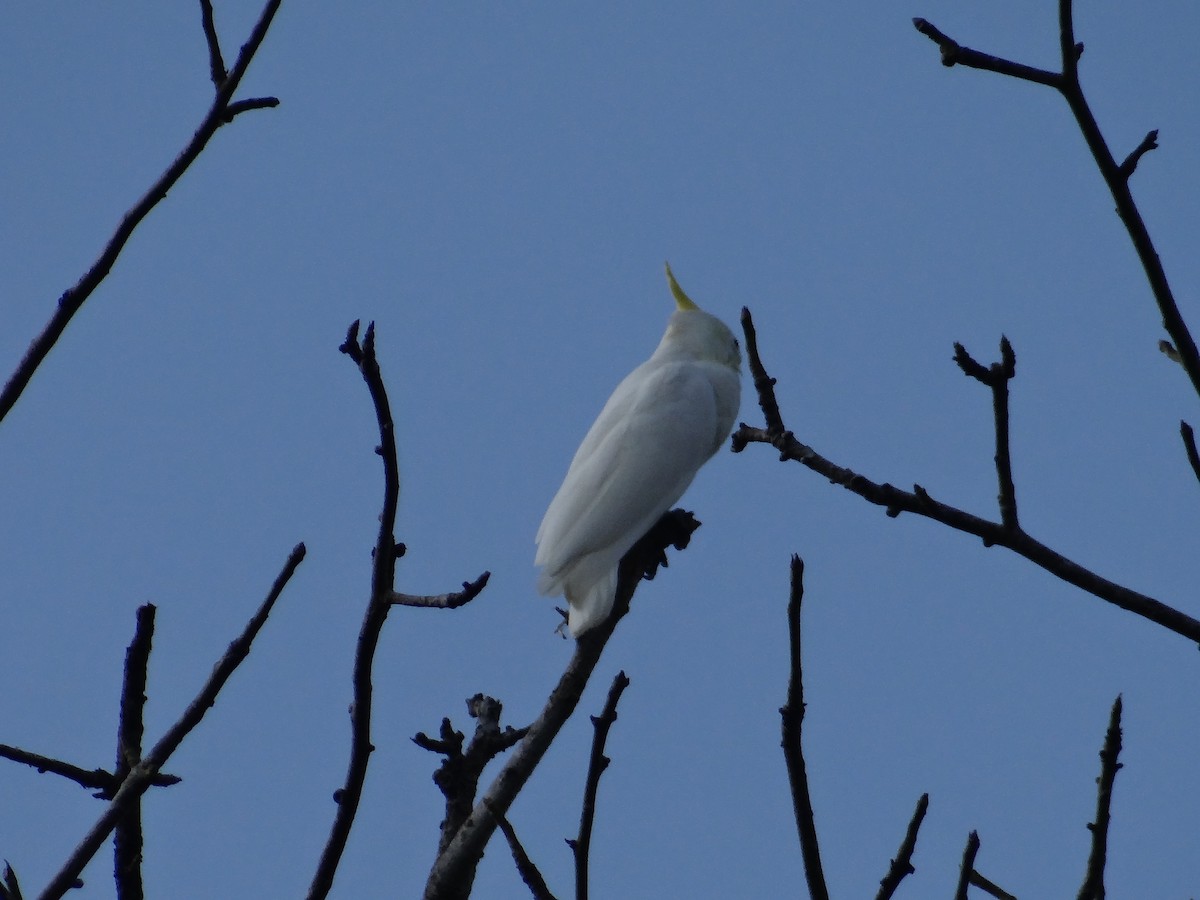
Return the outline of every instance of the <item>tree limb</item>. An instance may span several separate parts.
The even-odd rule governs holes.
[[[557,900],[550,890],[543,877],[522,846],[513,827],[503,814],[489,806],[489,810],[496,819],[497,825],[507,840],[519,873],[535,900]]]
[[[1161,315],[1164,328],[1172,340],[1195,391],[1200,395],[1200,352],[1180,312],[1157,251],[1130,191],[1128,182],[1140,158],[1157,145],[1157,131],[1151,131],[1142,142],[1121,164],[1117,163],[1103,136],[1082,90],[1078,72],[1078,62],[1084,48],[1074,35],[1072,0],[1058,0],[1061,72],[1051,72],[1004,60],[961,46],[924,19],[913,19],[916,29],[939,45],[944,66],[961,64],[1053,87],[1063,95],[1115,202],[1117,212],[1125,227],[1141,263]]]
[[[790,654],[790,669],[786,703],[780,710],[781,718],[782,745],[790,785],[794,812],[810,896],[814,900],[828,900],[829,896],[824,876],[802,748],[802,727],[805,710],[802,676],[800,615],[803,596],[803,561],[797,554],[791,557],[791,585],[787,614]]]
[[[1087,826],[1093,838],[1084,881],[1078,894],[1078,900],[1105,900],[1104,870],[1106,863],[1107,839],[1110,816],[1112,793],[1116,775],[1122,765],[1118,760],[1122,745],[1121,719],[1123,707],[1122,698],[1118,696],[1113,705],[1104,745],[1099,755],[1102,763],[1101,772],[1098,780],[1096,821]]]
[[[1101,577],[1036,540],[1020,527],[1010,528],[999,522],[990,521],[936,500],[919,484],[910,492],[901,490],[888,483],[877,483],[848,468],[837,465],[798,440],[790,431],[773,432],[742,423],[732,437],[732,450],[740,452],[751,443],[769,443],[779,452],[781,461],[796,461],[873,504],[883,507],[890,518],[905,512],[914,513],[982,539],[985,546],[1003,546],[1024,557],[1057,577],[1115,605],[1145,618],[1196,643],[1200,643],[1200,621],[1155,599]],[[777,405],[772,387],[763,388],[768,395],[760,403]]]
[[[4,744],[0,744],[0,757],[32,767],[40,773],[49,773],[58,775],[74,782],[85,788],[99,790],[97,796],[102,799],[111,799],[120,786],[120,781],[113,773],[101,768],[85,769],[63,761]],[[158,773],[151,781],[151,786],[165,787],[180,783],[181,779],[176,775]]]
[[[293,549],[262,605],[215,665],[211,674],[199,693],[176,722],[139,762],[132,767],[103,814],[52,880],[39,896],[40,900],[57,900],[73,887],[83,869],[134,803],[152,784],[155,776],[181,743],[200,722],[214,704],[222,688],[250,651],[252,644],[286,585],[305,556],[305,546],[301,543]]]
[[[190,141],[160,177],[123,217],[99,256],[77,283],[62,294],[48,323],[33,341],[0,393],[0,422],[6,416],[20,397],[36,371],[59,339],[74,316],[109,273],[135,229],[169,192],[205,148],[218,129],[246,109],[277,105],[276,98],[263,98],[231,104],[232,98],[265,36],[282,0],[268,0],[232,68],[218,87],[212,104]],[[207,2],[202,0],[204,26],[210,49],[210,66],[216,65],[211,58],[215,37]]]
[[[600,717],[591,716],[594,732],[587,773],[578,836],[567,841],[573,853],[576,873],[576,891],[575,900],[588,900],[588,877],[590,846],[594,820],[596,800],[600,778],[610,763],[610,759],[604,755],[604,748],[609,730],[617,718],[617,704],[630,681],[622,670],[615,676]]]
[[[449,845],[436,859],[425,886],[424,898],[457,898],[469,895],[475,867],[497,826],[494,811],[505,814],[578,703],[586,684],[617,624],[628,611],[630,601],[641,578],[652,578],[658,567],[666,562],[665,549],[669,545],[681,550],[687,546],[691,534],[699,525],[690,513],[672,509],[621,559],[613,612],[609,618],[577,639],[574,654],[540,714]]]
[[[888,872],[880,882],[881,886],[875,900],[890,900],[904,878],[916,871],[911,861],[919,828],[928,809],[929,795],[925,792],[919,799],[916,808],[896,857],[892,861]]]
[[[955,894],[955,900],[967,900],[967,893],[971,875],[974,871],[974,860],[980,845],[980,841],[977,832],[973,830],[970,834],[964,851],[960,868],[960,875]]]
[[[120,707],[115,771],[115,779],[122,783],[131,769],[141,761],[148,663],[151,650],[156,608],[150,603],[137,609],[135,634],[127,650]],[[142,900],[144,894],[141,871],[143,845],[141,803],[140,796],[131,802],[128,813],[117,823],[114,834],[114,879],[119,900]]]

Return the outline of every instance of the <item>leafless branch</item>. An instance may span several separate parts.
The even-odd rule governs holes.
[[[513,827],[503,814],[489,806],[489,810],[496,819],[497,825],[507,840],[519,873],[535,900],[558,900],[550,890],[543,877],[522,846]]]
[[[798,440],[790,431],[774,432],[742,423],[732,437],[733,450],[738,453],[751,443],[769,443],[779,452],[781,461],[796,461],[873,504],[883,507],[890,518],[905,512],[921,515],[952,528],[981,538],[985,546],[1003,546],[1024,557],[1057,577],[1117,606],[1143,617],[1200,644],[1200,621],[1155,599],[1103,578],[1038,541],[1019,527],[1013,528],[977,516],[936,500],[919,484],[910,492],[901,490],[888,483],[877,483],[848,468],[837,465]],[[762,389],[770,396],[759,402],[777,405],[772,387]]]
[[[16,874],[9,863],[6,861],[4,867],[2,880],[0,878],[0,900],[23,900],[23,897]]]
[[[687,545],[691,534],[699,525],[690,514],[680,510],[671,510],[622,558],[613,612],[604,623],[586,632],[577,640],[574,654],[540,714],[444,852],[439,854],[431,870],[424,893],[427,900],[465,897],[469,895],[475,867],[497,826],[494,811],[505,814],[559,732],[576,707],[589,678],[617,624],[628,611],[630,601],[641,578],[649,579],[666,560],[665,547],[672,546],[682,551]]]
[[[477,721],[474,734],[464,750],[464,733],[455,731],[448,717],[442,720],[438,739],[431,738],[422,732],[413,737],[413,742],[424,749],[440,754],[445,758],[432,778],[446,799],[446,816],[442,823],[438,852],[443,852],[472,811],[476,798],[479,780],[485,767],[496,757],[510,749],[526,735],[528,728],[500,727],[502,705],[499,700],[477,693],[466,701],[469,715]]]
[[[1015,896],[1009,893],[982,875],[976,870],[972,869],[969,875],[969,880],[971,885],[979,888],[997,900],[1018,900]]]
[[[374,323],[369,324],[360,344],[359,338],[360,322],[355,320],[349,327],[345,341],[339,347],[357,366],[366,385],[375,411],[380,443],[375,450],[382,460],[384,479],[383,500],[373,558],[371,591],[357,643],[353,669],[353,700],[350,708],[351,730],[351,747],[345,782],[334,794],[337,810],[308,893],[310,900],[324,898],[330,891],[360,803],[370,755],[374,748],[370,738],[373,695],[372,673],[374,657],[383,626],[393,604],[449,608],[464,605],[480,593],[490,576],[486,572],[474,582],[464,582],[462,591],[431,598],[400,594],[394,590],[396,560],[404,553],[404,546],[396,541],[394,532],[400,485],[398,458],[390,403],[376,356]]]
[[[220,90],[226,79],[227,73],[215,27],[213,9],[210,0],[200,0],[202,16],[202,25],[210,58],[210,76],[216,90]]]
[[[85,769],[57,759],[34,753],[8,745],[0,744],[0,757],[30,766],[39,772],[55,774],[75,782],[85,788],[98,790],[97,797],[110,800],[120,786],[120,782],[113,773],[101,768]],[[160,773],[152,779],[151,786],[162,787],[178,784],[181,780],[178,776]]]
[[[970,877],[974,870],[974,860],[980,845],[979,837],[976,831],[971,831],[964,851],[960,869],[960,875],[955,894],[955,900],[967,900],[967,893],[970,882]]]
[[[485,572],[473,582],[464,582],[462,591],[435,595],[414,595],[393,591],[388,594],[388,602],[392,605],[399,605],[425,608],[456,609],[471,601],[481,593],[490,578],[490,572]]]
[[[261,629],[280,595],[306,554],[302,542],[293,549],[262,605],[215,665],[206,683],[178,720],[137,764],[132,767],[103,814],[40,896],[40,900],[57,900],[73,887],[81,872],[131,806],[151,785],[155,776],[185,738],[200,722],[214,704],[225,683],[249,653],[254,640]]]
[[[574,854],[576,875],[576,900],[588,900],[588,874],[591,836],[593,828],[596,800],[600,778],[610,763],[610,759],[603,754],[608,733],[617,718],[617,705],[622,694],[631,682],[622,670],[615,677],[609,691],[601,716],[591,716],[594,731],[577,838],[566,841]]]
[[[802,748],[802,727],[805,710],[802,675],[800,614],[803,597],[803,560],[796,554],[791,559],[791,585],[787,613],[790,654],[790,670],[786,702],[780,710],[781,718],[782,746],[789,779],[795,817],[809,891],[812,900],[828,900],[829,895],[824,876]]]
[[[1187,458],[1192,469],[1198,481],[1200,481],[1200,454],[1197,450],[1197,446],[1193,429],[1186,421],[1180,421],[1180,430],[1181,438],[1184,444]]]
[[[896,857],[892,860],[888,873],[880,882],[881,886],[875,900],[890,900],[904,878],[916,871],[911,861],[919,829],[928,808],[929,796],[926,792],[920,798]]]
[[[1122,713],[1122,699],[1119,695],[1113,704],[1105,740],[1100,756],[1102,764],[1098,780],[1096,821],[1087,825],[1093,839],[1084,881],[1078,894],[1078,900],[1105,900],[1104,874],[1107,850],[1107,836],[1110,819],[1112,793],[1117,772],[1123,766],[1118,760],[1122,745],[1121,719]]]
[[[127,650],[120,706],[116,760],[114,771],[118,783],[123,782],[131,769],[141,761],[148,663],[151,650],[156,608],[150,603],[137,609],[135,634]],[[119,900],[142,900],[144,895],[141,871],[143,842],[140,797],[133,800],[126,815],[117,823],[114,834],[114,879]]]
[[[1160,259],[1129,188],[1129,179],[1142,155],[1157,146],[1157,131],[1151,131],[1138,147],[1121,164],[1117,163],[1103,136],[1082,90],[1077,68],[1084,46],[1077,42],[1074,34],[1072,0],[1059,0],[1059,17],[1061,72],[1051,72],[1000,59],[960,45],[924,19],[913,19],[916,29],[939,45],[944,66],[960,64],[1050,86],[1063,95],[1114,199],[1117,212],[1125,226],[1145,273],[1161,315],[1164,329],[1172,340],[1195,391],[1200,395],[1200,352],[1179,310]]]
[[[239,112],[279,103],[273,98],[257,98],[249,107],[245,101],[231,105],[232,98],[265,36],[282,0],[268,0],[231,70],[219,86],[211,106],[189,142],[161,176],[124,216],[97,259],[77,283],[62,294],[48,323],[33,341],[0,393],[0,422],[7,415],[72,319],[101,282],[105,279],[134,231],[156,205],[161,202],[204,149],[217,130]],[[210,10],[204,14],[207,36],[211,19]],[[210,57],[215,35],[215,30],[210,41]],[[202,13],[207,4],[202,0]]]
[[[973,359],[960,343],[955,342],[955,361],[966,374],[989,387],[992,391],[995,426],[996,453],[994,457],[998,480],[998,505],[1001,516],[1001,521],[1006,528],[1015,529],[1019,527],[1016,498],[1011,465],[1009,422],[1008,383],[1015,375],[1015,353],[1007,338],[1002,336],[1000,344],[1001,360],[986,368]]]

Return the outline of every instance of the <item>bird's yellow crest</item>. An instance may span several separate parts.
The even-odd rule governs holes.
[[[676,280],[668,262],[665,267],[670,289],[675,299],[678,309],[683,310],[699,310],[699,308],[682,289]]]

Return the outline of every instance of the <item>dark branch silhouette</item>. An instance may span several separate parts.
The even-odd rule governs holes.
[[[659,566],[666,563],[666,547],[684,550],[699,523],[688,513],[677,509],[669,512],[622,558],[613,611],[608,620],[585,633],[577,640],[574,654],[540,714],[446,849],[437,856],[427,881],[424,895],[428,900],[469,896],[475,868],[497,826],[495,812],[504,815],[575,708],[600,657],[618,622],[628,612],[630,601],[641,579],[652,579]]]
[[[594,823],[595,807],[600,778],[611,761],[604,753],[608,733],[617,718],[617,706],[621,696],[631,682],[621,670],[614,678],[600,716],[591,716],[594,732],[587,773],[578,834],[576,838],[567,841],[574,855],[576,878],[576,900],[588,900],[588,877],[591,837]]]
[[[9,864],[5,862],[2,879],[0,877],[0,900],[24,900],[17,877],[15,872]]]
[[[110,800],[120,786],[121,780],[113,773],[101,768],[85,769],[63,761],[31,752],[5,744],[0,744],[0,757],[32,767],[40,773],[51,773],[75,782],[85,788],[97,790],[97,797]],[[151,786],[164,787],[178,784],[181,780],[178,776],[160,773],[152,779]]]
[[[426,608],[455,609],[468,603],[480,594],[490,579],[490,572],[485,572],[473,582],[464,582],[460,591],[436,595],[414,595],[393,591],[388,594],[388,604],[399,605]]]
[[[446,757],[432,777],[446,799],[446,814],[442,824],[438,852],[443,852],[472,811],[477,795],[478,783],[484,769],[494,758],[510,749],[526,735],[528,728],[499,727],[503,704],[480,693],[466,700],[469,715],[477,721],[474,734],[464,750],[465,734],[454,730],[449,718],[443,718],[437,740],[421,732],[412,739],[418,746]]]
[[[353,668],[353,700],[350,708],[351,734],[350,758],[344,783],[334,794],[337,810],[307,896],[312,900],[325,897],[330,891],[360,803],[370,756],[374,748],[370,738],[373,695],[372,673],[374,657],[385,621],[393,604],[451,608],[462,605],[479,595],[489,576],[486,572],[473,583],[464,583],[462,592],[443,595],[444,603],[433,602],[440,598],[410,598],[429,600],[422,603],[405,603],[409,595],[400,595],[394,589],[396,559],[404,553],[404,546],[396,541],[394,532],[399,493],[399,466],[390,404],[376,355],[374,323],[369,324],[360,344],[359,337],[360,321],[354,321],[339,349],[355,363],[367,387],[375,411],[380,444],[375,448],[383,464],[384,489],[372,569],[371,592],[358,637]]]
[[[1197,446],[1193,429],[1187,422],[1181,420],[1180,425],[1180,434],[1185,447],[1185,452],[1190,465],[1198,481],[1200,481],[1200,453],[1197,452]]]
[[[1052,72],[1005,60],[962,46],[924,19],[913,19],[916,29],[939,45],[944,66],[962,65],[985,70],[1053,87],[1063,95],[1115,202],[1117,214],[1124,224],[1143,268],[1162,317],[1163,327],[1172,340],[1195,391],[1200,395],[1200,352],[1179,310],[1165,272],[1147,228],[1129,188],[1129,180],[1142,156],[1157,146],[1157,131],[1152,131],[1122,163],[1117,163],[1103,136],[1083,92],[1077,67],[1084,46],[1075,39],[1071,0],[1059,0],[1059,16],[1061,72]]]
[[[497,826],[507,840],[519,873],[535,900],[558,900],[550,890],[543,877],[522,846],[513,827],[503,814],[489,806],[489,810],[496,819]]]
[[[896,857],[892,860],[888,873],[880,882],[881,886],[875,900],[890,900],[904,878],[916,871],[911,861],[919,829],[928,808],[929,796],[926,792],[920,797]]]
[[[795,461],[824,476],[830,481],[883,508],[891,518],[905,511],[926,517],[955,529],[981,538],[985,546],[1003,546],[1022,556],[1056,576],[1106,601],[1143,617],[1200,644],[1200,621],[1153,598],[1106,579],[1039,542],[1020,527],[987,520],[936,500],[919,484],[910,492],[901,490],[888,483],[878,483],[848,468],[837,465],[798,440],[783,427],[773,389],[774,379],[767,377],[762,381],[756,376],[760,406],[770,412],[777,426],[773,429],[755,428],[742,423],[732,437],[732,450],[739,453],[752,443],[769,443],[779,452],[781,461]],[[763,368],[755,343],[750,340],[753,324],[749,311],[743,308],[742,321],[747,330],[747,347],[752,371]]]
[[[57,900],[74,886],[84,868],[123,817],[152,784],[155,776],[186,737],[201,721],[208,710],[215,704],[217,697],[229,678],[250,652],[252,644],[286,585],[305,556],[305,546],[301,543],[293,549],[262,605],[215,665],[206,683],[178,720],[137,764],[132,767],[103,814],[52,880],[39,896],[41,900]]]
[[[998,503],[1002,524],[1009,529],[1018,529],[1017,506],[1011,464],[1009,429],[1008,383],[1015,377],[1015,353],[1007,338],[1002,336],[1000,344],[1001,361],[986,368],[973,359],[961,344],[956,342],[954,359],[966,375],[988,386],[993,394],[996,452],[994,457],[998,480]]]
[[[114,774],[122,783],[133,767],[141,761],[148,663],[151,650],[156,608],[149,603],[137,609],[135,634],[127,650],[120,706],[116,760]],[[119,900],[142,900],[144,895],[141,871],[143,843],[140,797],[131,802],[129,811],[117,824],[114,834],[114,879]]]
[[[219,53],[211,8],[207,0],[201,0],[203,25],[210,50],[210,62],[216,93],[212,104],[189,142],[166,170],[124,216],[99,256],[79,281],[60,296],[55,310],[45,328],[33,341],[0,393],[0,422],[8,414],[42,363],[75,315],[109,273],[135,229],[158,203],[162,201],[204,149],[217,130],[239,113],[247,110],[279,105],[277,98],[256,98],[233,103],[232,98],[267,33],[282,0],[268,0],[231,70],[217,83]]]
[[[971,831],[963,855],[960,867],[960,875],[955,894],[955,900],[967,900],[967,893],[974,867],[974,861],[981,842],[976,831]]]
[[[1107,838],[1110,819],[1112,792],[1117,772],[1123,765],[1118,761],[1122,745],[1121,717],[1123,708],[1122,699],[1119,695],[1113,705],[1103,747],[1100,753],[1102,765],[1098,780],[1096,821],[1087,825],[1093,839],[1084,880],[1078,895],[1078,900],[1104,900],[1105,894],[1104,876],[1107,854]]]
[[[790,655],[790,668],[786,702],[781,709],[781,742],[790,784],[794,813],[810,896],[814,900],[828,900],[829,895],[824,876],[802,748],[802,728],[805,709],[802,675],[800,614],[803,597],[803,560],[797,555],[793,555],[790,563],[791,583],[787,614]]]

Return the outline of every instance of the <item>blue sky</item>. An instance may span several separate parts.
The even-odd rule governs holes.
[[[922,484],[941,500],[995,516],[990,397],[950,362],[954,340],[990,363],[1003,332],[1016,346],[1012,450],[1024,526],[1035,536],[1102,574],[1197,615],[1200,503],[1177,437],[1178,419],[1200,420],[1183,372],[1156,351],[1160,323],[1135,257],[1064,102],[1048,89],[942,65],[909,20],[920,14],[965,44],[1045,68],[1057,65],[1056,3],[846,4],[332,5],[287,0],[238,96],[278,95],[281,107],[240,116],[151,215],[0,428],[1,741],[89,766],[111,765],[121,665],[138,604],[159,605],[146,723],[151,741],[177,717],[301,539],[310,551],[248,661],[168,767],[186,781],[146,800],[148,888],[180,898],[299,895],[312,875],[347,759],[351,656],[365,601],[381,488],[372,411],[357,372],[336,350],[351,320],[374,320],[397,420],[402,469],[400,590],[439,593],[490,569],[486,594],[456,613],[396,609],[386,627],[375,667],[377,752],[334,896],[415,895],[432,861],[442,810],[430,756],[408,740],[447,716],[466,727],[465,699],[480,690],[501,699],[514,726],[533,719],[571,652],[534,585],[533,534],[577,444],[615,383],[654,349],[670,310],[663,259],[699,304],[734,325],[741,305],[752,308],[788,426],[818,451],[879,481]],[[1125,750],[1116,788],[1108,881],[1111,896],[1186,897],[1198,890],[1195,647],[976,540],[907,515],[894,519],[763,447],[717,454],[684,499],[705,526],[658,580],[641,588],[573,719],[510,816],[555,891],[566,896],[591,726],[618,669],[632,678],[610,738],[591,861],[596,896],[781,896],[802,878],[777,730],[788,665],[784,614],[790,553],[805,557],[806,750],[828,880],[835,896],[873,895],[922,791],[932,796],[905,896],[949,895],[968,831],[980,831],[979,870],[1018,896],[1066,896],[1083,878],[1100,743],[1114,697],[1125,696]],[[212,92],[196,3],[5,7],[1,160],[0,367],[7,373],[128,208],[187,142]],[[1118,159],[1157,127],[1162,147],[1141,161],[1133,188],[1185,313],[1195,324],[1200,137],[1192,7],[1079,6],[1083,84]],[[43,885],[101,810],[84,790],[11,764],[0,766],[0,849],[31,892]],[[525,896],[503,844],[493,844],[479,872],[479,897]],[[245,39],[258,4],[216,4],[227,58]],[[85,872],[88,898],[113,895],[107,859]],[[761,421],[748,383],[741,419]]]

